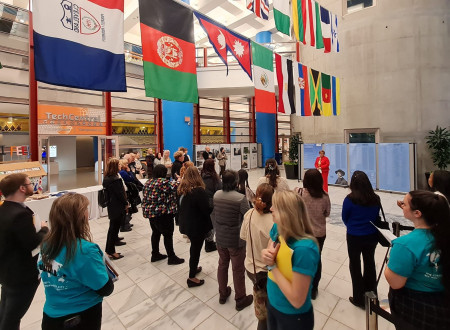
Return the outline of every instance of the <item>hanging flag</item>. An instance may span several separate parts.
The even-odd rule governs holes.
[[[213,47],[219,57],[222,61],[227,67],[227,74],[228,74],[227,51],[227,45],[225,36],[227,33],[227,28],[221,25],[207,17],[197,12],[194,12],[198,20],[200,25],[207,34],[209,41]]]
[[[331,116],[332,114],[331,99],[331,86],[330,75],[323,73],[321,74],[322,86],[322,111],[324,116]]]
[[[319,4],[315,1],[314,0],[315,14],[315,41],[316,49],[320,49],[324,48],[324,44],[322,35],[321,22],[321,17],[320,8]]]
[[[321,24],[322,32],[322,36],[324,47],[324,52],[327,53],[331,51],[331,31],[330,16],[330,12],[325,8],[321,6],[320,7]]]
[[[310,94],[311,110],[314,116],[320,116],[322,115],[322,111],[321,86],[321,74],[320,72],[313,69],[310,69],[309,81],[310,87]]]
[[[339,52],[339,48],[338,31],[338,22],[337,15],[335,14],[331,14],[331,50],[334,52]]]
[[[250,40],[239,35],[231,31],[222,25],[203,15],[197,12],[194,12],[197,18],[204,31],[207,33],[209,41],[210,41],[219,57],[227,67],[227,74],[228,74],[227,51],[231,52],[245,72],[249,75],[250,79],[252,79]]]
[[[306,29],[305,34],[306,44],[308,44],[312,46],[315,46],[315,31],[316,21],[315,6],[315,2],[312,0],[306,0],[307,13],[308,17],[308,24],[306,25]]]
[[[292,114],[296,112],[294,102],[294,93],[293,72],[293,68],[291,60],[279,55],[280,54],[275,54],[277,77],[278,86],[279,92],[279,100],[278,98],[279,105],[278,112],[288,114]]]
[[[305,31],[307,18],[306,17],[306,4],[305,0],[292,0],[292,13],[294,32],[297,40],[303,43],[305,43]]]
[[[278,31],[289,36],[290,34],[291,21],[290,14],[290,12],[291,14],[289,1],[283,0],[273,0],[273,8],[275,24]]]
[[[263,19],[268,20],[269,10],[269,5],[268,0],[247,0],[247,9],[251,10],[253,12],[259,17]]]
[[[125,64],[123,30],[124,14],[124,0],[108,1],[98,1],[78,0],[74,3],[66,0],[33,1],[33,32],[35,63],[35,74],[36,80],[50,84],[92,90],[126,92]]]
[[[332,90],[333,110],[333,115],[335,116],[340,115],[340,82],[339,78],[332,76]]]
[[[245,38],[240,36],[232,31],[228,30],[226,37],[227,46],[230,51],[236,59],[240,65],[242,69],[246,72],[251,80],[252,78],[251,53],[250,39]]]
[[[301,110],[295,113],[299,116],[311,116],[311,107],[309,95],[308,72],[308,68],[300,63],[296,63],[294,66],[294,82],[296,78],[298,83],[295,83],[295,88],[296,104],[297,110],[300,106]]]
[[[269,49],[254,42],[252,44],[253,65],[255,90],[255,107],[256,112],[276,113],[276,103],[274,83],[273,60],[273,52]]]
[[[160,0],[139,0],[140,23],[143,55],[144,79],[146,95],[166,100],[191,103],[198,103],[197,77],[196,73],[194,28],[192,10],[174,1]]]

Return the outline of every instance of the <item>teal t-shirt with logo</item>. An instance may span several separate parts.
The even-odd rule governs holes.
[[[45,290],[46,299],[44,307],[44,312],[49,316],[53,318],[59,317],[83,311],[103,301],[103,296],[98,295],[95,291],[100,289],[107,283],[109,279],[103,257],[103,253],[97,244],[81,239],[78,243],[74,258],[67,264],[65,264],[66,247],[62,249],[57,257],[53,260],[51,269],[46,269],[43,264],[41,254],[39,254],[38,267]]]
[[[434,247],[435,243],[434,237],[428,229],[415,229],[410,233],[393,240],[388,265],[390,270],[399,275],[408,278],[405,287],[413,290],[425,292],[443,292],[444,288],[441,282],[442,274],[442,267],[440,264],[440,251]]]
[[[297,240],[289,239],[286,243],[293,251],[291,262],[292,262],[292,270],[295,272],[310,276],[311,278],[311,282],[305,302],[299,309],[295,308],[288,300],[275,282],[268,278],[267,285],[268,298],[271,305],[280,312],[287,314],[299,314],[307,312],[312,308],[311,295],[312,281],[315,275],[320,258],[320,254],[317,244],[312,239],[306,238],[305,239]],[[277,224],[274,224],[270,233],[270,237],[275,242],[278,237]]]

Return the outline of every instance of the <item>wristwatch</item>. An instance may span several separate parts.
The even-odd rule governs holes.
[[[276,263],[275,263],[271,266],[267,265],[268,272],[269,271],[271,271],[277,267]]]

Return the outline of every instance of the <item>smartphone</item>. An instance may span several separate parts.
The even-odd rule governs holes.
[[[281,243],[280,242],[278,236],[277,237],[273,243],[273,248],[276,248],[277,244]]]

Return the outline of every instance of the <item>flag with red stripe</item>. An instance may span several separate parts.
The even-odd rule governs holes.
[[[292,114],[296,112],[295,108],[294,97],[293,69],[292,62],[293,61],[278,54],[275,54],[276,66],[276,71],[279,93],[279,97],[278,101],[279,103],[278,112],[288,114]]]
[[[247,9],[251,10],[253,12],[259,17],[263,19],[268,20],[269,10],[269,5],[268,0],[247,0]]]

